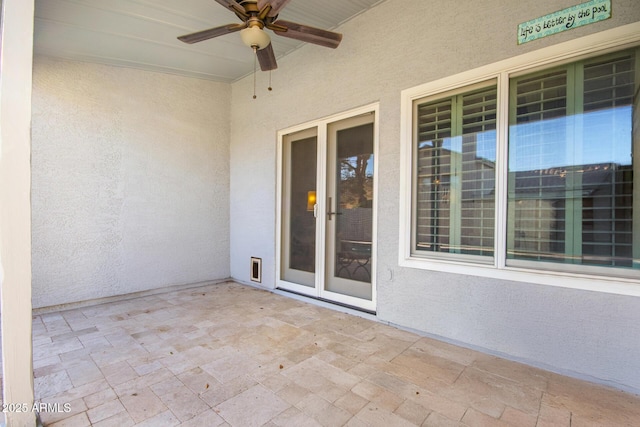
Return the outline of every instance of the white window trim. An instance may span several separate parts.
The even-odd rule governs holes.
[[[640,44],[640,22],[636,22],[521,55],[495,63],[404,90],[401,94],[401,136],[400,214],[399,265],[405,267],[554,286],[625,295],[640,296],[640,279],[591,275],[510,267],[506,266],[506,250],[496,251],[493,265],[471,264],[467,262],[419,257],[411,254],[412,217],[413,143],[413,104],[415,100],[492,79],[498,79],[498,108],[497,127],[498,149],[496,161],[496,194],[505,194],[507,179],[507,169],[504,165],[507,159],[508,107],[508,90],[509,78],[518,73],[529,72],[538,68],[571,61],[576,57],[632,47]],[[506,234],[501,230],[506,230],[506,197],[499,197],[496,201],[496,248],[506,248]]]

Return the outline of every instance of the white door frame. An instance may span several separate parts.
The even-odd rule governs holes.
[[[276,287],[312,297],[347,305],[370,311],[376,311],[376,294],[377,226],[379,127],[379,103],[374,103],[316,120],[290,127],[277,132],[277,186],[276,193],[277,197],[276,212]],[[327,131],[329,124],[349,118],[374,113],[374,139],[373,144],[374,164],[372,248],[371,257],[372,268],[371,275],[372,297],[371,301],[332,292],[325,290],[326,252],[326,216],[327,208],[326,204],[327,196],[327,146],[328,138]],[[283,224],[282,220],[283,194],[283,174],[284,136],[302,131],[313,127],[317,128],[317,145],[318,149],[316,198],[317,202],[316,235],[316,260],[315,287],[313,288],[284,280],[281,273]]]

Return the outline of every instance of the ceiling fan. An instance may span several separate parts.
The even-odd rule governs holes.
[[[180,41],[191,44],[239,31],[243,42],[254,50],[259,61],[261,70],[266,71],[272,70],[277,68],[276,60],[269,35],[265,32],[264,28],[270,29],[277,35],[332,48],[338,47],[342,38],[342,34],[283,20],[278,20],[278,13],[292,0],[215,0],[220,4],[234,12],[243,22],[239,24],[229,24],[177,37]]]

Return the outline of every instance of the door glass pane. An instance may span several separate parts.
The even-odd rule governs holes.
[[[338,277],[367,283],[371,283],[371,267],[373,180],[373,123],[363,125],[338,131],[336,141],[336,203],[337,209],[335,233],[335,240],[336,244],[334,274]]]
[[[286,141],[285,148],[288,152],[289,168],[285,185],[283,203],[284,234],[282,279],[310,287],[315,287],[314,277],[316,261],[316,220],[314,214],[316,187],[316,162],[317,140],[316,136]]]
[[[315,202],[316,176],[316,165],[315,156],[317,143],[314,137],[293,142],[291,151],[292,157],[292,170],[291,195],[289,209],[291,214],[290,231],[290,268],[310,272],[315,272],[315,257],[316,229],[313,211]],[[314,198],[311,204],[309,198]]]

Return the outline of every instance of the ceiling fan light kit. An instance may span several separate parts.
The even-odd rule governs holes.
[[[269,45],[271,41],[269,35],[264,31],[257,26],[250,26],[252,27],[245,28],[240,31],[240,35],[243,42],[246,46],[260,50],[265,48]]]

